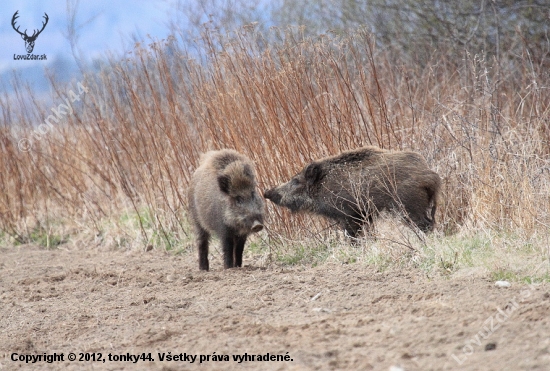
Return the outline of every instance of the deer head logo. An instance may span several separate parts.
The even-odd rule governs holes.
[[[11,23],[14,30],[20,34],[22,38],[25,42],[25,47],[28,53],[32,53],[36,39],[38,36],[44,29],[48,22],[49,18],[45,12],[45,22],[43,22],[42,29],[38,30],[34,30],[33,34],[31,36],[27,35],[26,30],[23,33],[19,31],[19,27],[16,28],[16,23],[15,25],[16,20],[19,16],[17,10],[12,18],[12,22]]]

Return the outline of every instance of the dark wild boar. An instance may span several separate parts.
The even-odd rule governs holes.
[[[405,151],[401,152],[388,151],[373,147],[363,147],[312,162],[289,181],[265,192],[264,197],[279,205],[294,211],[305,211],[324,216],[339,222],[350,237],[356,237],[364,226],[365,231],[369,230],[375,217],[384,210],[396,212],[404,216],[406,221],[413,223],[421,230],[425,232],[431,231],[434,227],[437,202],[441,181],[437,173],[430,170],[424,158],[418,153]]]
[[[210,238],[213,233],[221,240],[224,257],[224,268],[241,267],[244,245],[249,234],[263,230],[264,201],[256,190],[256,183],[253,163],[245,156],[233,150],[225,149],[224,150],[207,152],[201,158],[200,165],[193,174],[190,184],[188,197],[191,222],[193,226],[197,241],[199,257],[199,269],[204,270],[209,270],[208,252]]]

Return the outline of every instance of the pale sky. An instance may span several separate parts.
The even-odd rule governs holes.
[[[66,32],[68,21],[66,0],[1,0],[0,5],[0,74],[7,74],[12,70],[16,70],[48,66],[58,60],[73,61],[69,41],[63,36]],[[79,37],[78,48],[87,61],[103,56],[108,52],[118,54],[132,47],[132,34],[148,40],[147,35],[159,40],[167,37],[169,33],[168,23],[174,10],[173,1],[167,0],[136,0],[132,1],[112,0],[79,1],[76,21]],[[15,11],[19,11],[16,25],[22,33],[27,28],[27,35],[32,35],[34,29],[40,29],[46,12],[49,18],[48,23],[36,40],[33,54],[38,55],[46,54],[47,61],[14,60],[14,55],[26,55],[25,43],[19,34],[12,28],[11,21]]]

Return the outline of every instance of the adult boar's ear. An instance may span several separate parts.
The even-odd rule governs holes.
[[[222,192],[228,194],[229,192],[230,184],[230,180],[228,176],[224,175],[221,175],[217,177],[219,187]]]
[[[304,176],[306,181],[308,185],[312,185],[316,183],[321,180],[324,174],[323,175],[323,170],[320,164],[312,163],[306,167]]]

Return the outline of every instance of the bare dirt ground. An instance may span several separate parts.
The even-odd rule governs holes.
[[[496,288],[494,283],[474,270],[450,278],[425,276],[421,271],[387,271],[382,273],[362,264],[337,265],[328,263],[314,268],[270,266],[262,269],[247,260],[243,269],[222,270],[220,257],[212,258],[210,273],[199,272],[195,254],[174,255],[154,250],[149,252],[89,250],[47,250],[32,246],[0,249],[0,370],[25,369],[115,370],[128,369],[177,370],[190,369],[227,370],[550,370],[550,288],[548,284],[532,285],[515,283],[509,288]],[[233,355],[287,355],[287,361],[233,361]],[[45,354],[64,354],[64,361],[28,363],[13,358]],[[196,361],[159,361],[159,352],[174,355],[197,355]],[[153,361],[114,361],[119,355],[150,353]],[[100,361],[78,361],[80,353],[94,354]],[[76,362],[66,359],[72,351],[77,357]],[[210,358],[200,363],[200,355]]]

